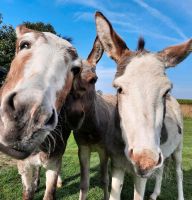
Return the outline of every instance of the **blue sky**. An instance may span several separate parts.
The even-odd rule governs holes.
[[[72,37],[74,46],[77,48],[79,54],[82,58],[86,58],[90,51],[96,34],[94,18],[94,14],[96,10],[102,11],[105,16],[112,22],[114,28],[126,42],[130,49],[135,49],[137,44],[137,40],[139,36],[143,36],[146,41],[146,48],[151,51],[158,51],[170,45],[181,43],[192,37],[192,0],[179,1],[171,0],[115,0],[45,0],[35,0],[31,1],[23,0],[1,0],[0,11],[3,15],[4,23],[12,24],[15,27],[25,21],[29,21],[33,22],[40,21],[52,24],[57,32],[63,35]],[[174,86],[172,93],[177,98],[192,98],[192,54],[182,63],[175,68],[167,69],[167,73]],[[115,71],[115,63],[106,56],[104,55],[97,67],[97,72],[99,79],[97,83],[97,88],[107,93],[114,93],[115,91],[112,87],[112,82]]]

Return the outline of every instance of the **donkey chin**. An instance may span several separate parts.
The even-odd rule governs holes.
[[[71,116],[65,113],[65,120],[68,126],[71,130],[75,131],[80,129],[84,121],[85,117],[85,113],[83,111],[80,115],[79,112],[77,116],[77,114],[75,115],[71,115]]]
[[[150,177],[157,171],[158,167],[155,167],[151,169],[142,169],[136,166],[134,166],[134,170],[136,175],[142,178],[149,178]]]
[[[31,154],[37,150],[40,145],[44,140],[49,133],[49,131],[42,130],[31,134],[31,136],[26,136],[21,139],[13,138],[0,137],[2,143],[0,143],[0,151],[16,159],[24,159],[31,155]],[[13,132],[16,133],[16,131]]]
[[[56,127],[57,121],[58,121],[56,111],[54,111],[49,115],[45,114],[43,120],[38,117],[39,118],[34,118],[29,120],[28,115],[26,112],[20,119],[20,120],[15,121],[10,118],[9,123],[6,123],[5,117],[4,121],[2,116],[1,115],[0,124],[0,131],[1,129],[0,138],[0,151],[14,158],[19,159],[24,159],[26,158],[37,149],[44,140],[46,137],[50,132],[52,130]]]

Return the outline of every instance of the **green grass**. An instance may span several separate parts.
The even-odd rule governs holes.
[[[192,99],[177,99],[177,101],[181,104],[192,104]]]
[[[57,199],[62,200],[73,200],[78,199],[80,174],[79,173],[79,163],[77,155],[77,147],[74,141],[72,135],[69,140],[66,153],[63,160],[62,169],[62,178],[64,181],[64,186],[57,190]],[[20,176],[18,175],[17,170],[15,166],[11,167],[4,164],[5,165],[0,165],[0,200],[17,200],[21,199],[21,194],[22,192]],[[184,139],[183,160],[184,182],[184,186],[185,200],[192,200],[192,119],[185,119],[184,122],[185,132]],[[163,182],[161,195],[159,200],[177,200],[177,189],[174,166],[171,160],[167,164],[168,166],[165,171]],[[97,154],[93,153],[91,160],[91,173],[90,188],[88,196],[88,199],[93,200],[99,200],[103,199],[102,191],[100,187],[99,177],[99,165],[98,167],[99,160]],[[133,182],[132,177],[127,175],[125,178],[125,181],[122,193],[122,200],[133,199]],[[39,190],[34,198],[37,200],[41,200],[43,196],[45,185],[44,170],[41,173],[41,182]],[[154,180],[152,179],[148,181],[146,192],[146,199],[148,199],[153,190],[154,184]]]

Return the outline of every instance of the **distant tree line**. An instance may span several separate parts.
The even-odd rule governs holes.
[[[192,100],[190,99],[177,99],[177,101],[181,104],[191,104],[192,106]]]

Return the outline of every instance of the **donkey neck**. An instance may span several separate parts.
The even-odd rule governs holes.
[[[93,91],[91,91],[87,93],[83,99],[83,103],[85,108],[85,121],[95,121],[95,115],[97,108],[97,95],[95,90]]]
[[[102,133],[107,131],[109,126],[111,125],[111,120],[114,120],[115,110],[115,106],[105,100],[103,96],[96,93],[98,92],[94,91],[92,98],[92,100],[90,103],[89,108],[85,114],[85,119],[83,125],[83,129],[86,128],[84,129],[92,128],[90,129],[94,132],[102,132]],[[90,133],[90,130],[89,131]]]

